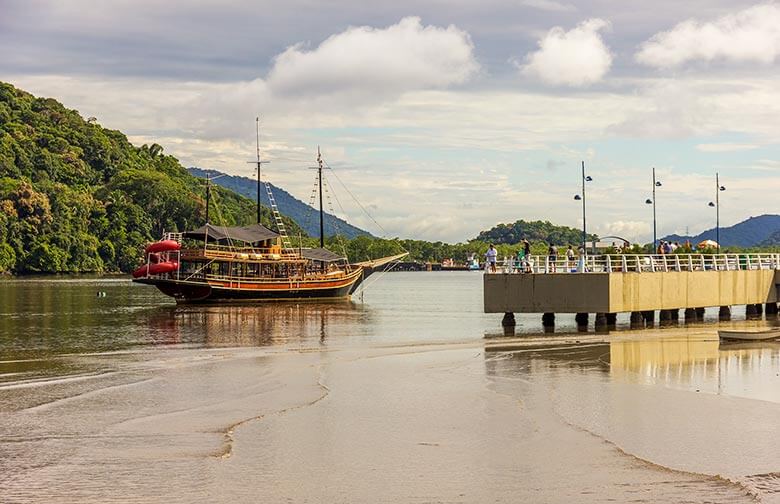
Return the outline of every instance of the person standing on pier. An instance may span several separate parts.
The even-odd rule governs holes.
[[[492,273],[496,273],[496,267],[497,251],[492,243],[490,244],[488,250],[485,255],[488,268]]]
[[[556,264],[558,252],[557,246],[556,246],[551,243],[548,249],[549,268],[549,272],[556,272]]]
[[[571,271],[573,267],[575,254],[572,245],[569,245],[566,252],[566,268],[567,272]]]
[[[531,252],[530,243],[527,239],[523,239],[522,242],[523,251],[524,259],[524,264],[523,264],[526,274],[531,272],[530,262],[530,258]]]

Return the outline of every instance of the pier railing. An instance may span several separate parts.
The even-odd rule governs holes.
[[[589,255],[569,259],[560,256],[556,257],[532,255],[522,259],[508,258],[498,261],[495,273],[540,274],[558,273],[563,274],[589,273],[650,272],[695,271],[780,270],[780,253],[767,253],[763,254],[676,254],[658,255],[648,254],[630,255],[626,254],[606,255]],[[489,268],[486,273],[493,273]]]

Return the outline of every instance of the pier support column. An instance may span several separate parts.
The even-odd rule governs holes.
[[[773,316],[777,316],[778,314],[778,304],[776,303],[766,303],[765,310],[767,317]]]
[[[630,324],[631,328],[640,328],[644,326],[644,319],[641,312],[631,312],[630,319]]]
[[[759,303],[755,305],[756,307],[756,311],[759,317],[763,315],[763,305],[760,303]]]
[[[696,319],[696,310],[692,308],[686,308],[684,311],[684,318],[686,322],[694,322]]]
[[[660,310],[659,315],[659,320],[662,325],[667,325],[671,323],[672,319],[671,310]]]
[[[672,309],[674,310],[670,310],[671,314],[671,318],[673,322],[678,323],[679,321],[679,309]]]
[[[705,312],[705,308],[703,307],[699,307],[695,309],[696,315],[696,320],[698,321],[702,321],[704,320]]]
[[[748,304],[745,306],[745,310],[746,318],[750,319],[754,319],[760,316],[756,309],[756,305],[754,304]]]
[[[719,309],[719,320],[726,321],[730,320],[731,318],[731,311],[730,306],[721,306]]]
[[[515,327],[516,323],[514,313],[510,312],[506,312],[503,318],[501,323],[503,327]]]
[[[652,310],[648,311],[642,311],[641,313],[646,325],[651,327],[654,325],[655,317],[655,312]]]
[[[617,313],[607,313],[605,314],[606,318],[606,322],[608,326],[615,326],[617,321]]]
[[[596,313],[595,318],[594,325],[597,331],[605,331],[608,329],[607,324],[607,313]]]
[[[588,326],[589,314],[587,313],[577,313],[575,317],[575,320],[578,327],[584,326]]]
[[[542,317],[542,325],[545,327],[554,327],[555,323],[555,314],[553,313],[544,313]]]

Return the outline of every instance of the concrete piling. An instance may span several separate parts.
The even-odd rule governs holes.
[[[765,308],[765,313],[767,317],[773,316],[777,316],[778,314],[778,304],[776,303],[766,303]]]
[[[655,312],[651,310],[649,311],[642,311],[642,316],[646,325],[650,327],[654,325],[655,319]]]
[[[516,322],[515,317],[513,312],[505,312],[505,314],[503,318],[501,323],[503,327],[514,327],[516,326]]]
[[[588,324],[589,318],[589,314],[587,313],[577,313],[575,316],[575,320],[578,327],[585,326],[589,325]]]
[[[685,322],[694,322],[696,319],[696,310],[692,308],[686,308],[684,311],[684,316]]]
[[[696,316],[696,320],[699,321],[703,321],[705,316],[705,308],[703,307],[697,307],[695,310]]]
[[[745,306],[745,312],[746,318],[750,319],[754,319],[759,317],[760,316],[756,309],[756,305],[754,304],[748,304],[746,305]]]
[[[554,327],[555,323],[555,314],[553,313],[544,313],[542,317],[542,325],[545,327]]]
[[[644,327],[644,319],[641,312],[631,312],[630,319],[630,327],[634,329]]]
[[[731,310],[730,306],[720,306],[719,311],[719,320],[723,321],[727,321],[731,319]]]
[[[617,313],[607,313],[605,315],[606,317],[606,321],[608,326],[615,326],[617,322]]]

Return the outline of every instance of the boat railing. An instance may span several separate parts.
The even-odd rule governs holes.
[[[218,246],[210,246],[205,248],[191,249],[187,249],[183,250],[183,255],[185,259],[191,259],[200,257],[212,260],[245,261],[287,261],[302,260],[298,254],[283,253],[279,248],[241,248]]]
[[[497,262],[496,272],[487,268],[485,273],[525,273],[538,274],[559,273],[564,274],[587,273],[608,273],[631,272],[641,273],[664,272],[699,271],[780,270],[780,253],[754,253],[749,254],[622,254],[586,255],[573,258],[533,255],[521,259],[515,258],[505,258]]]

